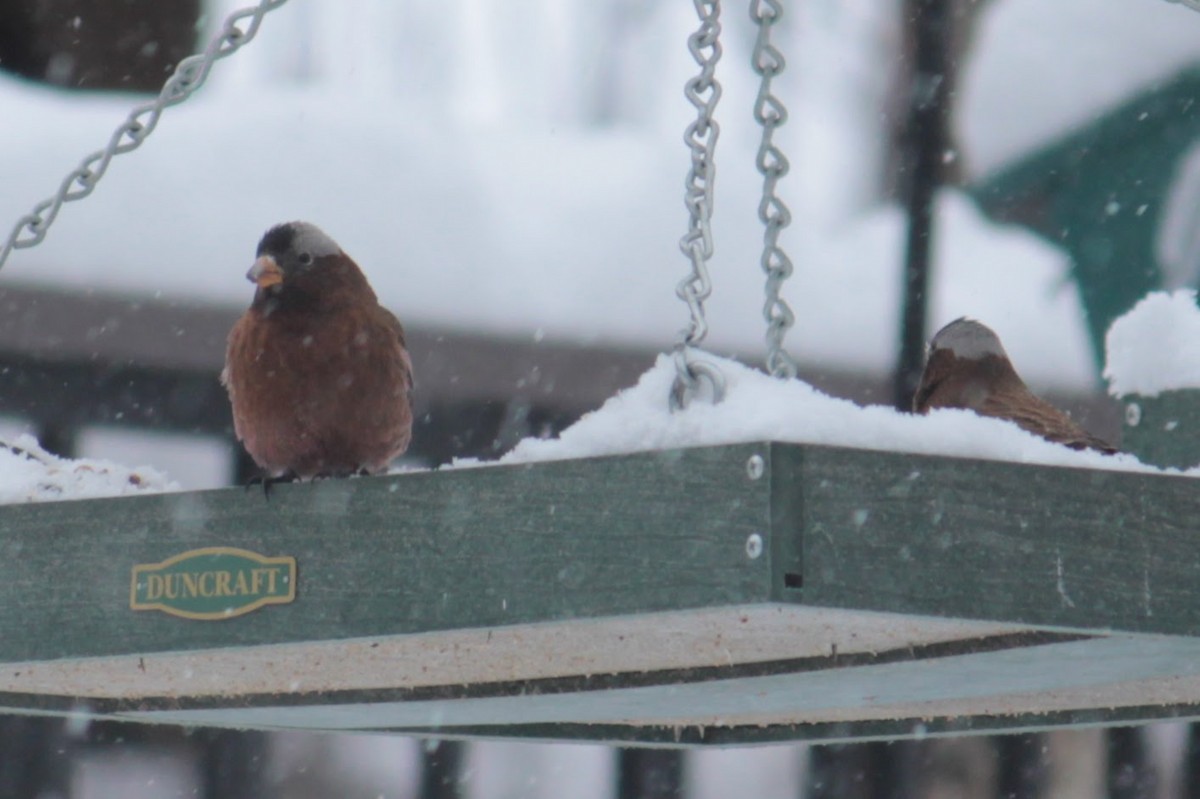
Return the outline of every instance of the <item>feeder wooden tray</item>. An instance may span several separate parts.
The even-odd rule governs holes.
[[[450,737],[511,737],[691,745],[889,737],[1200,716],[1200,542],[1191,524],[1200,514],[1200,484],[1190,479],[763,442],[565,461],[276,486],[271,495],[236,489],[0,508],[0,708],[19,713],[78,714],[150,722],[226,727],[394,731]],[[248,612],[212,620],[180,618],[158,610],[136,610],[139,577],[184,553],[226,547],[295,561],[294,594]]]

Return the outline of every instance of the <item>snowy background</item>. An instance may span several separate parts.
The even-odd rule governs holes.
[[[261,232],[278,221],[299,217],[319,223],[364,266],[385,302],[409,322],[556,340],[669,346],[686,317],[672,290],[687,268],[676,244],[684,229],[682,178],[688,162],[680,133],[692,114],[679,89],[695,69],[682,43],[696,23],[690,3],[566,2],[323,3],[305,0],[272,12],[252,46],[215,66],[209,85],[193,101],[169,111],[147,146],[118,160],[88,203],[66,208],[44,245],[17,254],[4,271],[9,282],[82,286],[242,305],[250,294],[242,276]],[[827,1],[795,4],[779,36],[791,61],[777,89],[793,112],[779,139],[794,165],[780,190],[797,217],[783,239],[798,268],[784,293],[798,315],[789,346],[803,363],[884,374],[894,361],[903,216],[878,202],[883,155],[881,124],[898,35],[887,3]],[[1172,71],[1182,57],[1167,46],[1136,49],[1134,32],[1175,44],[1184,38],[1186,9],[1146,0],[1070,0],[1046,9],[1029,0],[1003,0],[986,14],[975,59],[964,65],[960,133],[968,169],[986,169],[1120,97],[1125,88]],[[1026,377],[1046,387],[1077,390],[1095,387],[1079,305],[1063,255],[1022,230],[998,228],[949,191],[942,201],[931,317],[935,326],[966,313],[994,326]],[[752,29],[743,9],[727,9],[717,187],[711,347],[756,355],[762,338],[755,131],[750,114],[755,85],[748,64]],[[118,96],[73,96],[4,79],[0,93],[12,124],[2,132],[0,219],[16,219],[85,153],[102,144],[133,98]],[[1053,78],[1063,24],[1076,19],[1107,21],[1108,28],[1078,30],[1084,69]],[[1121,28],[1109,76],[1096,76],[1100,34]],[[1018,58],[1017,43],[1043,59]],[[239,4],[218,1],[214,14]]]
[[[216,65],[209,83],[195,99],[169,111],[141,151],[117,159],[91,199],[66,207],[42,246],[14,254],[0,278],[9,283],[120,292],[243,306],[251,294],[243,277],[261,232],[278,221],[299,218],[319,223],[363,266],[384,301],[408,323],[554,341],[669,347],[687,317],[673,290],[688,268],[676,245],[686,226],[681,192],[688,158],[680,134],[692,115],[680,88],[695,71],[683,42],[696,25],[690,2],[624,0],[413,0],[295,0],[267,17],[259,37],[244,51]],[[797,217],[782,239],[798,268],[784,293],[798,317],[787,344],[805,368],[885,374],[895,359],[903,215],[878,200],[884,156],[882,122],[899,40],[896,5],[872,0],[793,2],[777,37],[790,66],[775,88],[793,114],[777,138],[794,165],[780,190]],[[955,126],[968,176],[987,173],[1200,58],[1200,16],[1158,0],[993,0],[984,13],[961,78]],[[1024,231],[991,224],[960,194],[947,190],[939,200],[931,324],[970,314],[992,326],[1034,390],[1095,391],[1101,384],[1090,361],[1080,303],[1063,253]],[[753,30],[742,6],[726,8],[716,208],[710,347],[756,359],[762,340],[755,129],[750,114],[755,84],[748,63]],[[1,76],[0,223],[12,222],[50,192],[83,155],[101,146],[138,97],[65,93]],[[609,795],[608,751],[584,746],[549,750],[495,744],[472,750],[478,796],[510,796]],[[227,446],[93,431],[82,442],[83,452],[157,466],[186,487],[226,481]],[[799,772],[794,747],[706,754],[693,760],[695,796],[725,796],[736,790],[722,757],[770,773],[757,797],[794,796]],[[338,737],[323,749],[371,795],[376,776],[393,786],[412,754],[406,741]],[[208,28],[240,1],[212,0]],[[313,757],[307,737],[292,746],[298,763]],[[580,774],[593,774],[594,792],[577,790]]]

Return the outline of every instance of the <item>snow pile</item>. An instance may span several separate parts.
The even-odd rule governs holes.
[[[902,414],[883,406],[860,407],[849,401],[831,397],[800,381],[781,381],[731,360],[704,357],[719,366],[728,383],[725,400],[716,405],[696,400],[680,413],[669,412],[667,397],[676,373],[672,357],[663,354],[635,386],[622,392],[566,430],[556,439],[526,439],[500,459],[500,463],[522,463],[691,446],[769,440],[1113,470],[1154,471],[1126,453],[1108,457],[1092,451],[1078,451],[1040,439],[1009,422],[981,417],[972,412],[953,409],[936,410],[927,416]]]
[[[963,73],[957,127],[972,175],[983,175],[1073,130],[1131,98],[1135,93],[1200,62],[1200,15],[1184,6],[1153,0],[1007,0],[984,8]]]
[[[0,504],[8,504],[128,495],[142,493],[155,493],[178,488],[165,475],[150,467],[127,468],[107,461],[87,459],[72,460],[57,457],[43,450],[32,436],[22,435],[10,442],[0,441]]]
[[[1135,394],[1151,398],[1166,390],[1200,388],[1200,311],[1194,290],[1179,290],[1174,292],[1154,292],[1149,294],[1123,316],[1113,322],[1106,335],[1106,362],[1104,377],[1108,380],[1110,393],[1117,398]]]

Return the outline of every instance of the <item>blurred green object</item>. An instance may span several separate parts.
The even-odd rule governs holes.
[[[1084,306],[1098,375],[1104,363],[1104,337],[1109,325],[1151,289],[1196,286],[1200,267],[1200,69],[1199,64],[1161,82],[1064,137],[974,183],[968,190],[986,214],[994,219],[1022,225],[1069,252]]]

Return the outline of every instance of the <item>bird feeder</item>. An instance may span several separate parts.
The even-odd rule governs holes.
[[[405,731],[420,734],[692,744],[891,737],[1194,716],[1200,681],[1200,610],[1192,600],[1200,557],[1178,525],[1200,510],[1200,493],[1187,478],[760,442],[568,461],[278,486],[270,500],[238,489],[4,507],[0,584],[6,585],[0,703],[4,710],[236,728]]]
[[[888,738],[1200,716],[1200,554],[1184,521],[1200,514],[1200,488],[1189,478],[762,441],[717,446],[276,486],[269,498],[237,489],[0,507],[0,710],[231,728],[390,731],[451,737],[500,737],[687,745]],[[679,289],[693,317],[676,353],[678,406],[721,395],[720,372],[690,351],[703,337],[715,95],[704,96],[718,48],[711,16],[692,42],[702,74],[688,89],[700,115],[688,134],[694,157],[688,197],[692,218],[684,245],[694,271]],[[772,193],[780,172],[768,134],[781,120],[772,109],[765,58],[763,104],[767,291],[771,371],[785,377],[794,367],[781,348],[790,314],[777,291],[789,268],[772,234],[787,221]],[[250,40],[264,10],[283,0],[263,0],[249,33],[214,43],[205,66]],[[68,181],[49,219],[30,226],[39,240],[70,191]],[[155,113],[183,97],[165,90]],[[103,170],[85,175],[89,192]]]

